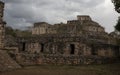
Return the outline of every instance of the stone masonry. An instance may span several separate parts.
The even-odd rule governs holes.
[[[0,72],[3,71],[13,70],[16,69],[21,68],[19,64],[17,63],[16,62],[16,61],[11,58],[7,52],[8,51],[2,50],[0,50]]]
[[[47,24],[49,23],[43,22],[35,23],[33,28],[32,31],[33,36],[34,35],[49,34],[60,34],[58,33],[65,34],[66,33],[67,34],[71,33],[78,34],[85,32],[89,32],[90,33],[91,31],[91,35],[93,33],[99,34],[100,33],[105,34],[105,31],[103,27],[101,26],[96,22],[92,20],[90,16],[84,15],[78,15],[77,18],[77,20],[71,20],[67,21],[67,24],[62,23],[53,25]]]
[[[2,2],[0,2],[0,8],[1,6],[0,13],[1,14],[0,21],[0,49],[2,49],[0,52],[1,57],[0,59],[3,61],[0,61],[0,72],[2,69],[3,68],[7,69],[12,68],[19,68],[19,65],[17,64],[26,65],[46,64],[56,64],[54,65],[61,64],[72,64],[70,65],[77,64],[89,64],[96,63],[94,64],[109,63],[114,62],[114,60],[118,59],[119,61],[120,53],[120,46],[115,42],[117,42],[116,38],[115,38],[111,36],[106,32],[105,31],[104,27],[103,27],[96,22],[92,20],[90,16],[86,15],[79,15],[77,16],[77,20],[70,20],[65,24],[66,23],[61,23],[53,25],[51,25],[45,22],[41,22],[35,23],[33,27],[32,32],[33,35],[29,37],[17,37],[11,38],[11,40],[10,41],[8,37],[8,41],[6,39],[6,43],[7,42],[14,41],[15,44],[9,43],[6,44],[8,45],[4,45],[5,29],[5,22],[3,21],[3,17],[4,3]],[[15,62],[16,60],[18,63],[18,64]],[[5,47],[8,46],[10,47]],[[3,51],[6,50],[8,51]]]
[[[90,16],[84,15],[78,15],[77,18],[77,20],[73,20],[67,21],[67,24],[62,23],[53,25],[47,24],[49,23],[43,22],[35,23],[32,31],[33,35],[31,37],[27,38],[22,37],[18,37],[16,41],[18,42],[18,47],[19,51],[17,55],[16,54],[16,59],[20,64],[25,65],[30,64],[28,65],[39,64],[53,64],[51,63],[58,64],[81,64],[100,63],[110,63],[111,60],[114,61],[113,58],[119,58],[120,54],[120,46],[115,42],[117,42],[116,38],[115,38],[111,36],[106,32],[105,31],[104,27],[103,27],[96,22],[92,20]]]
[[[16,62],[12,57],[11,59],[11,57],[8,52],[9,52],[10,49],[5,49],[5,40],[4,42],[5,38],[5,30],[6,22],[3,21],[3,17],[4,7],[4,3],[0,1],[0,72],[3,71],[13,70],[14,69],[21,68],[21,66],[17,63]]]
[[[3,21],[3,17],[4,7],[4,3],[0,1],[0,48],[4,48],[4,44],[5,32],[5,27],[6,23]]]

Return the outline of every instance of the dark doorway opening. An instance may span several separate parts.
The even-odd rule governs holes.
[[[97,52],[94,45],[91,45],[92,50],[91,53],[93,55],[97,55]]]
[[[74,44],[70,44],[70,50],[71,48],[70,54],[74,54],[75,52],[75,45]]]
[[[22,51],[25,51],[25,47],[26,43],[24,41],[22,44]]]
[[[114,52],[115,50],[115,54],[118,58],[120,55],[120,53],[119,46],[116,46]]]
[[[44,44],[41,44],[41,52],[45,51],[44,50]]]

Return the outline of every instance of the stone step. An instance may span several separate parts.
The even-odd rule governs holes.
[[[0,71],[6,71],[20,68],[22,67],[20,65],[15,62],[17,61],[15,61],[11,58],[7,52],[8,51],[2,50],[0,50]]]

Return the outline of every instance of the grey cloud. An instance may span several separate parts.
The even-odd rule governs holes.
[[[16,3],[14,4],[19,3],[17,4],[22,3],[27,3],[25,4],[30,3],[34,3],[36,1],[34,0],[1,0],[6,3],[12,3],[12,4]]]
[[[33,24],[35,22],[40,22],[44,21],[48,22],[52,24],[60,22],[66,22],[66,20],[68,20],[75,19],[77,14],[81,15],[84,14],[88,15],[92,15],[93,17],[94,13],[96,15],[92,18],[96,18],[95,16],[99,15],[100,14],[99,10],[103,10],[103,8],[106,12],[105,8],[98,7],[99,6],[105,3],[106,0],[2,0],[6,3],[5,10],[5,14],[4,18],[7,22],[9,26],[10,25],[14,27],[15,28],[23,28],[24,26],[28,26]],[[101,20],[100,23],[102,20],[101,18]],[[97,6],[98,8],[96,8]]]
[[[10,13],[8,14],[12,17],[19,18],[23,18],[23,17],[27,19],[30,18],[35,17],[33,16],[34,14],[34,9],[33,8],[26,5],[20,4],[22,5],[18,5],[14,4],[15,5],[11,5],[11,8],[8,7],[7,9],[9,10],[5,10]]]
[[[69,3],[77,3],[81,5],[79,6],[86,7],[93,7],[98,5],[104,2],[106,0],[65,0]]]

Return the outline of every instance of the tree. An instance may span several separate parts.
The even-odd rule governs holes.
[[[120,12],[120,0],[112,0],[113,4],[114,2],[115,9],[119,14]]]
[[[9,26],[7,26],[5,30],[5,34],[8,35],[10,35],[14,37],[16,36],[16,34],[13,28]]]
[[[120,0],[112,0],[113,3],[115,7],[115,9],[119,14],[120,12]],[[115,27],[116,30],[120,31],[120,18],[119,16],[118,21]]]
[[[30,37],[32,33],[30,31],[26,30],[22,31],[24,30],[15,29],[11,28],[13,27],[7,26],[5,30],[6,30],[5,33],[6,35],[10,35],[14,37]]]
[[[116,30],[120,31],[120,18],[119,16],[118,21],[115,27]]]
[[[17,35],[15,36],[20,37],[30,37],[31,36],[31,32],[27,30],[21,31],[23,30],[15,30],[15,31]]]

